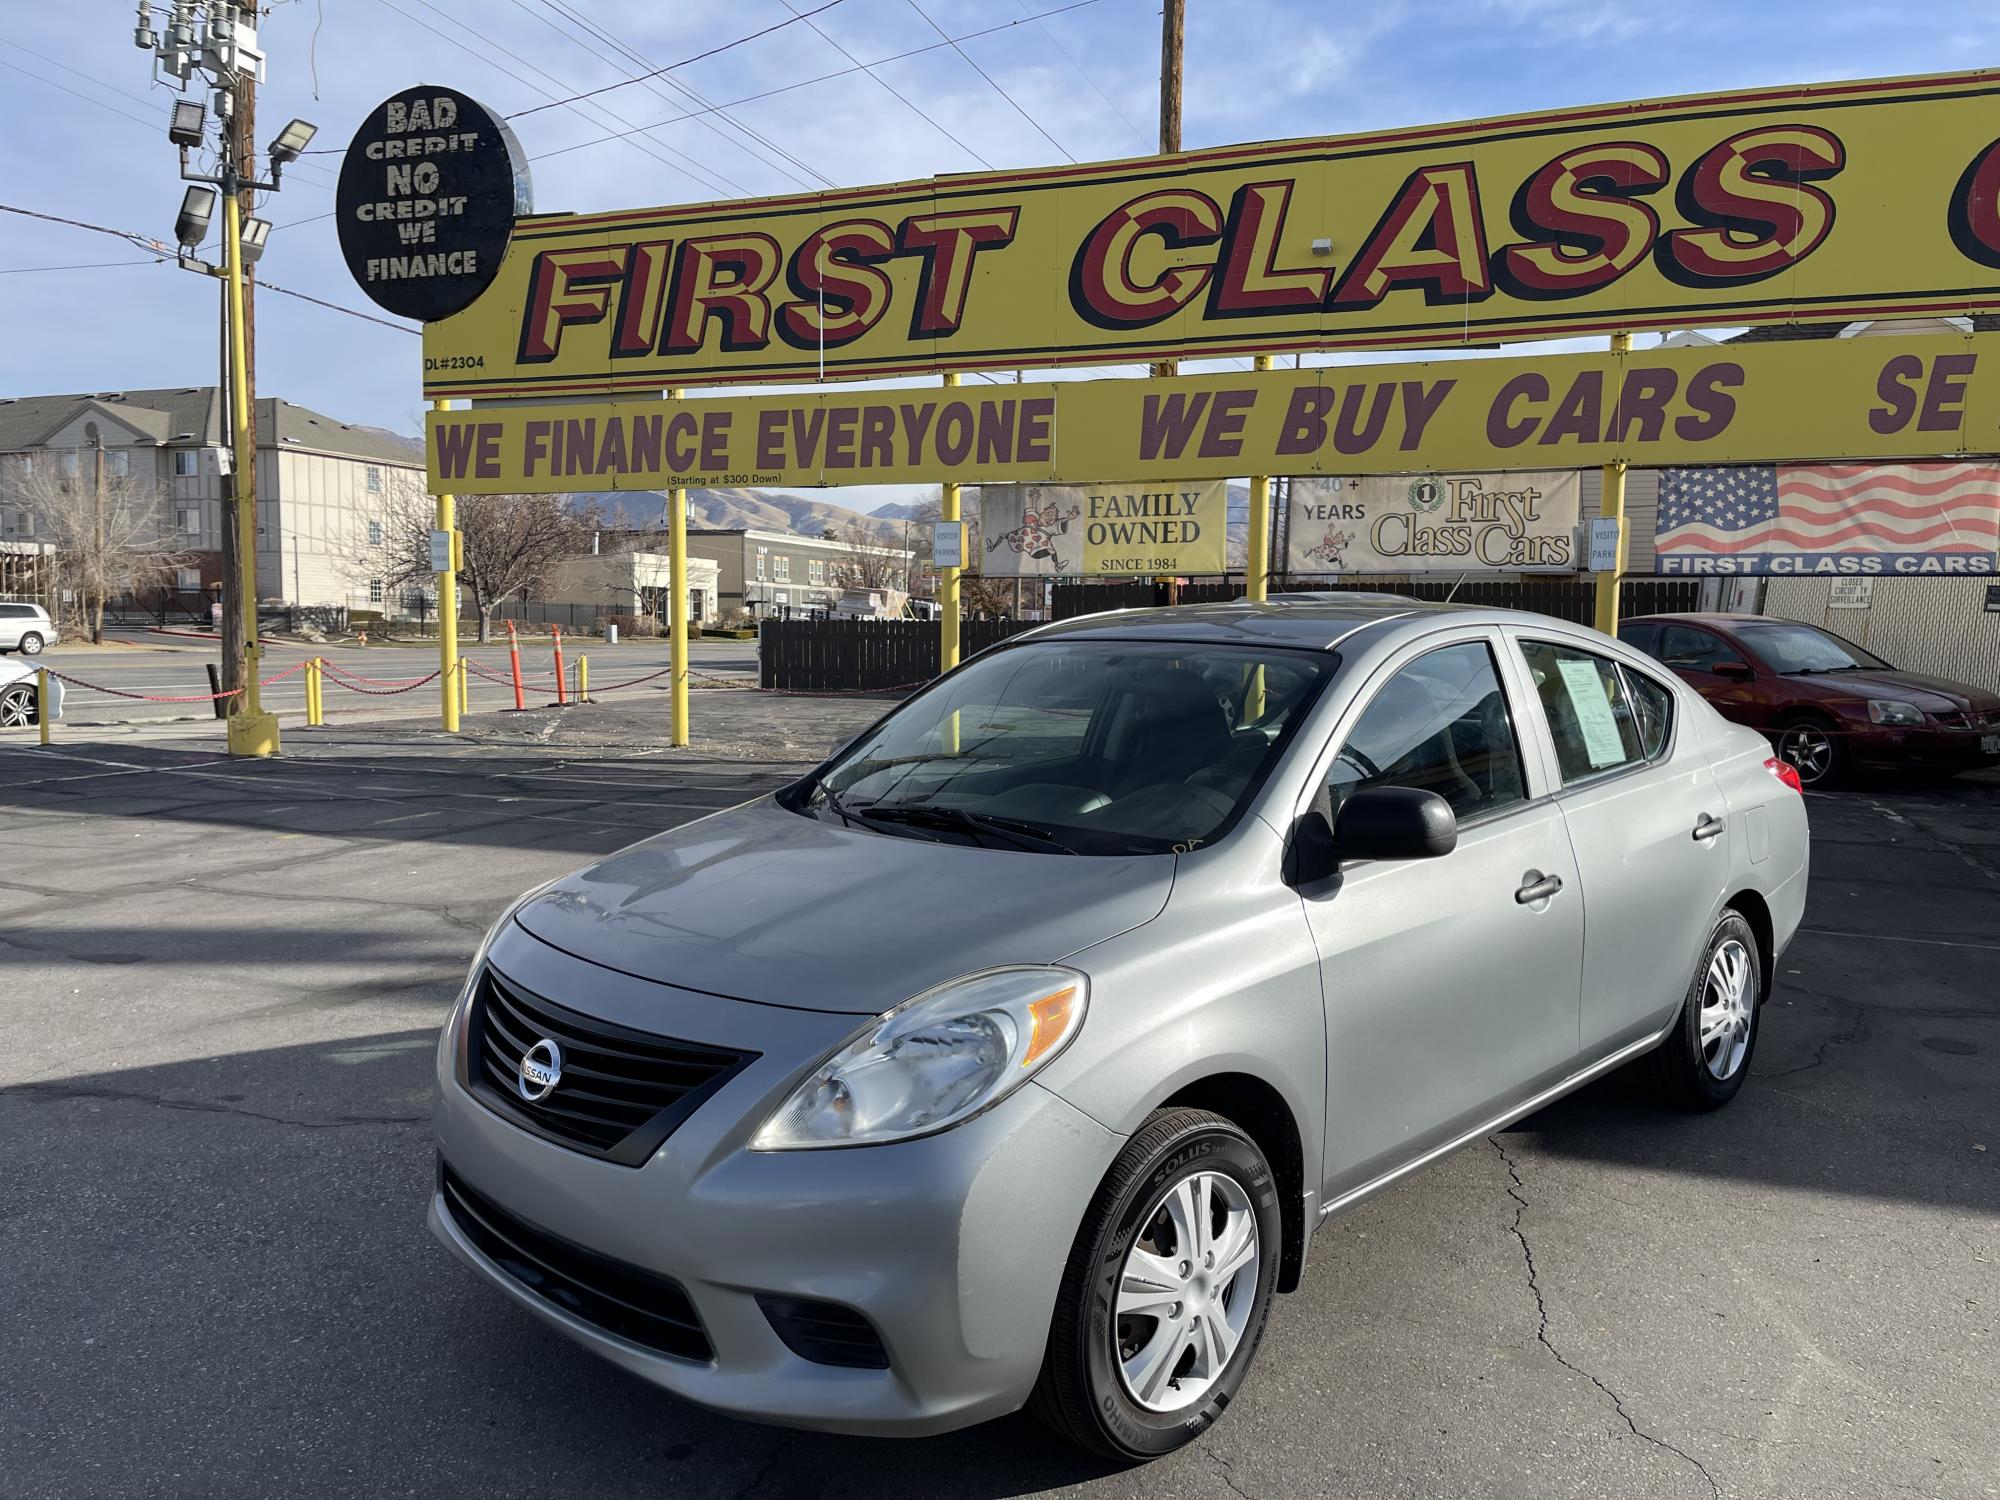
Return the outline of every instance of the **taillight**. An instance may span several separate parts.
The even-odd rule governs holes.
[[[1803,786],[1798,771],[1790,762],[1778,757],[1771,757],[1764,762],[1765,769],[1784,784],[1796,792],[1803,793]]]

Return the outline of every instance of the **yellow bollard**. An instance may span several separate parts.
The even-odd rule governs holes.
[[[315,699],[315,681],[317,673],[318,657],[307,659],[304,676],[304,690],[306,723],[308,727],[316,727],[318,720]]]
[[[578,658],[577,701],[581,703],[590,701],[589,696],[588,673],[588,659],[586,654]]]
[[[462,717],[469,713],[469,671],[466,657],[462,656],[458,659],[459,682],[458,684],[460,713]]]
[[[37,716],[40,745],[47,747],[51,742],[51,715],[49,709],[49,683],[48,670],[40,667],[37,671]]]

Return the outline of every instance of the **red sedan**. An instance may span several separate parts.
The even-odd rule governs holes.
[[[2000,764],[2000,694],[1929,674],[1900,671],[1865,649],[1813,625],[1755,615],[1677,614],[1634,618],[1621,623],[1618,637],[1668,665],[1727,718],[1765,733],[1807,786],[1826,786],[1856,767],[1944,775]]]

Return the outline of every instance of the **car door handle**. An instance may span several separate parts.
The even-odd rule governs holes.
[[[1550,898],[1561,891],[1564,881],[1557,875],[1551,874],[1534,879],[1516,889],[1515,900],[1520,904],[1530,904]]]
[[[1714,839],[1726,831],[1726,822],[1704,813],[1693,830],[1693,838],[1697,841],[1706,841]]]

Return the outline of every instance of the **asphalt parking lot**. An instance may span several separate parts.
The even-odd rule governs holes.
[[[210,746],[64,734],[52,751],[0,739],[0,1328],[0,1489],[17,1496],[642,1495],[826,1497],[1573,1496],[1993,1495],[2000,1492],[2000,1173],[2000,779],[1813,797],[1814,873],[1806,930],[1782,963],[1750,1084],[1729,1110],[1699,1120],[1662,1114],[1628,1077],[1613,1076],[1372,1201],[1321,1234],[1301,1293],[1279,1302],[1258,1368],[1225,1422],[1197,1447],[1142,1472],[1110,1472],[1050,1442],[1025,1416],[921,1443],[869,1443],[744,1426],[675,1403],[548,1333],[452,1264],[421,1223],[433,1172],[427,1117],[432,1039],[481,931],[517,891],[619,845],[767,789],[884,706],[875,701],[775,705],[745,698],[711,710],[706,747],[676,754],[648,742],[643,707],[474,720],[465,744],[405,724],[292,735],[282,762],[228,763]]]

